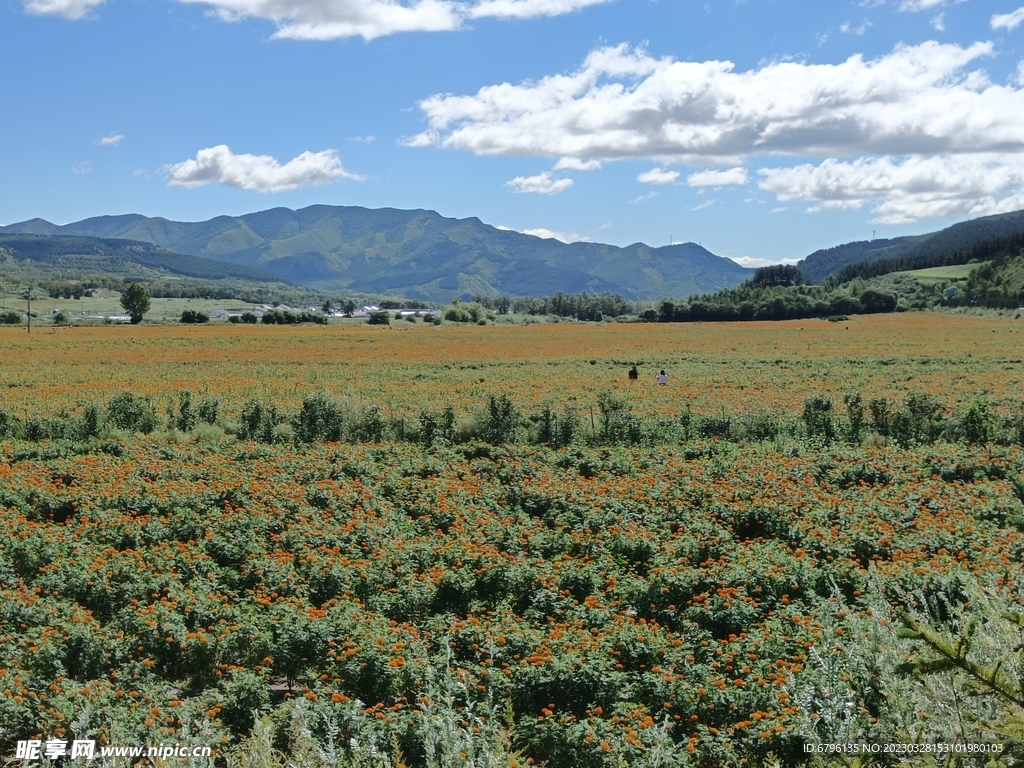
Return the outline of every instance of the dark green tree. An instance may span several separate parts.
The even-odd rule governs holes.
[[[150,294],[144,285],[140,283],[130,283],[124,290],[121,295],[120,302],[124,310],[130,314],[132,324],[136,324],[140,323],[145,313],[149,311],[150,307]]]

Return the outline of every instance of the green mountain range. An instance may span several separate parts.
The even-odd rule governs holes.
[[[72,273],[76,275],[101,274],[143,278],[152,277],[149,273],[164,274],[207,280],[243,280],[261,283],[281,283],[280,278],[271,272],[242,264],[233,264],[182,254],[150,243],[121,239],[63,235],[9,234],[0,229],[0,248],[4,253],[1,263],[20,262],[26,268],[18,271],[29,272],[34,267],[46,274]]]
[[[630,299],[657,299],[667,296],[682,297],[738,285],[754,272],[692,243],[655,248],[639,243],[625,247],[583,242],[569,244],[491,227],[476,218],[450,219],[432,211],[319,206],[293,211],[283,207],[237,217],[222,216],[204,222],[188,223],[138,215],[104,216],[60,226],[36,219],[0,228],[0,233],[47,236],[74,236],[138,241],[194,257],[260,269],[289,282],[325,292],[342,290],[442,301],[458,296],[507,294],[542,296],[559,292],[614,292]]]
[[[885,260],[930,260],[941,261],[961,252],[969,258],[969,250],[981,243],[1009,237],[1024,232],[1024,210],[980,218],[956,224],[937,232],[916,236],[853,242],[817,251],[798,262],[803,278],[810,283],[819,283],[829,275],[837,275],[848,265]]]

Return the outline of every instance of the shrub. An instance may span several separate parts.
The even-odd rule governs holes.
[[[821,438],[828,442],[835,438],[835,429],[832,417],[833,403],[827,398],[816,396],[805,400],[802,418],[805,424],[806,433],[809,438]]]
[[[16,325],[22,323],[23,321],[20,313],[14,310],[8,310],[0,313],[0,324]]]
[[[454,443],[456,438],[455,429],[455,416],[453,407],[449,406],[439,413],[433,413],[429,411],[422,411],[419,418],[420,428],[419,441],[426,445],[442,444],[447,445]]]
[[[253,399],[247,402],[242,409],[240,426],[238,432],[238,438],[271,444],[275,442],[275,427],[280,423],[275,406],[264,407],[258,400]]]
[[[487,312],[485,308],[480,304],[476,302],[468,303],[458,302],[454,302],[445,309],[443,315],[444,320],[455,322],[467,323],[486,324]]]
[[[256,324],[258,320],[257,316],[251,312],[246,312],[241,315],[240,320],[243,324]]]
[[[209,322],[209,317],[207,314],[200,311],[190,309],[186,309],[182,313],[180,320],[181,323],[186,324],[197,324]]]
[[[0,408],[0,438],[11,436],[14,434],[18,422],[16,418],[4,409]]]
[[[304,398],[300,411],[291,422],[296,442],[310,443],[320,441],[337,441],[341,439],[342,431],[342,421],[336,405],[330,397],[324,394],[316,394]]]
[[[890,435],[890,419],[889,404],[886,398],[877,398],[870,401],[868,407],[871,414],[873,428],[876,433],[884,437]]]
[[[638,444],[643,441],[644,436],[640,423],[633,413],[628,403],[609,392],[601,392],[598,397],[598,404],[602,417],[599,437],[600,441],[609,444]]]
[[[179,393],[179,400],[178,413],[174,421],[174,426],[179,430],[183,432],[189,432],[193,430],[198,423],[198,415],[193,405],[193,398],[192,393],[186,390]]]
[[[976,399],[971,402],[967,412],[961,421],[959,427],[960,434],[965,441],[972,444],[982,444],[988,442],[991,438],[991,419],[987,405],[984,401]]]
[[[496,397],[492,395],[489,399],[487,410],[481,424],[480,435],[481,439],[494,445],[516,442],[518,430],[519,415],[517,410],[507,395]]]
[[[69,317],[63,309],[53,315],[52,322],[55,325],[67,325],[69,322]]]
[[[97,436],[99,434],[100,418],[99,408],[93,404],[89,404],[84,407],[78,431],[81,438],[88,438]]]
[[[900,446],[906,447],[915,443],[928,444],[932,443],[942,434],[944,422],[939,405],[934,399],[927,395],[919,393],[912,393],[905,399],[905,410],[898,411],[890,417],[890,433]]]
[[[388,431],[388,426],[383,414],[377,404],[372,404],[367,407],[350,419],[349,430],[352,440],[366,442],[381,442],[385,437]]]
[[[157,427],[158,421],[155,409],[148,397],[138,397],[129,392],[124,392],[113,396],[107,406],[107,422],[120,429],[141,432],[148,435]]]
[[[216,398],[208,397],[201,400],[198,405],[197,410],[198,416],[201,421],[207,424],[214,424],[218,421],[219,402]]]
[[[371,325],[390,325],[390,313],[385,310],[380,310],[369,313],[367,323]]]
[[[853,393],[848,393],[844,395],[844,403],[847,413],[847,425],[846,434],[847,440],[852,444],[859,446],[864,427],[865,418],[863,402],[860,394],[855,392]]]

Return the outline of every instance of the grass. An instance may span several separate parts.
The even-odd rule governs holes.
[[[97,289],[98,296],[69,299],[44,297],[33,300],[34,323],[49,325],[52,317],[58,311],[63,310],[73,324],[93,324],[102,323],[105,316],[124,315],[125,311],[120,304],[120,295],[117,291]],[[237,299],[218,299],[152,298],[150,311],[145,314],[146,323],[178,323],[183,310],[190,309],[207,313],[215,309],[224,309],[236,314],[251,310],[254,304]],[[2,302],[7,308],[25,312],[26,304],[24,300],[8,296]]]
[[[934,282],[960,280],[966,280],[972,271],[982,265],[982,263],[977,263],[973,264],[968,264],[947,266],[907,271],[898,274],[904,274],[911,275],[923,282]]]

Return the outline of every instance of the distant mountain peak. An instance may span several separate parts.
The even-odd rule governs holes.
[[[40,220],[0,228],[0,232],[128,239],[151,243],[183,254],[256,267],[310,288],[326,290],[344,289],[441,301],[478,294],[547,295],[557,292],[613,292],[632,299],[681,298],[737,285],[754,272],[691,242],[654,247],[639,242],[625,247],[589,242],[566,243],[493,227],[476,218],[447,218],[433,210],[371,209],[355,206],[312,205],[298,210],[279,207],[234,217],[221,216],[202,222],[177,222],[133,214],[97,217],[59,227]]]

